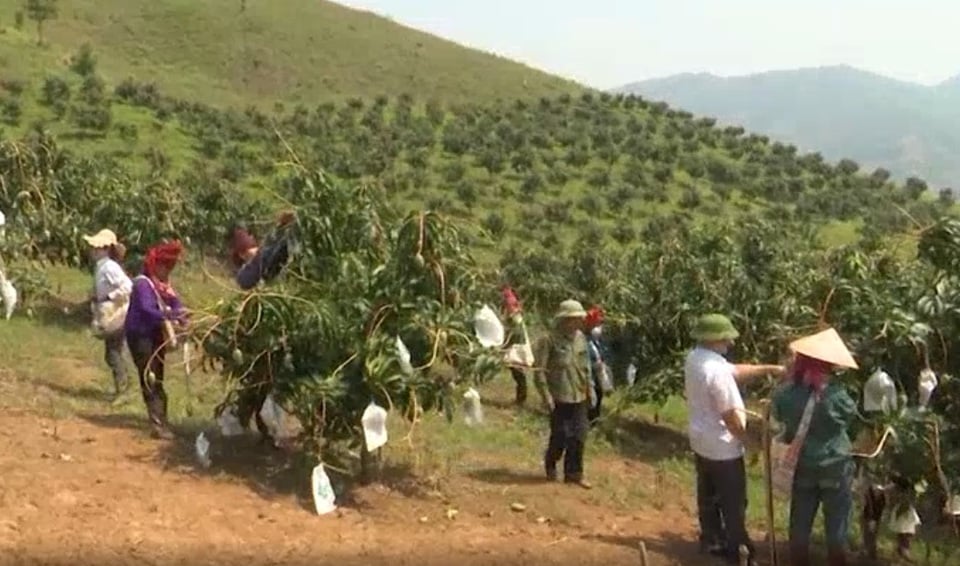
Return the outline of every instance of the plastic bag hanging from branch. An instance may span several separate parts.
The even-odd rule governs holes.
[[[206,437],[204,432],[200,432],[196,438],[195,443],[195,454],[200,465],[204,468],[210,468],[212,463],[210,457],[210,442]]]
[[[388,414],[386,410],[372,401],[365,410],[361,420],[364,436],[365,447],[368,452],[372,452],[380,448],[386,444],[388,440],[388,434],[386,424]]]
[[[244,429],[237,415],[237,410],[235,404],[224,407],[217,418],[217,422],[221,433],[224,437],[232,437],[244,435]]]
[[[471,387],[463,394],[464,404],[464,417],[465,423],[469,426],[475,426],[483,423],[484,418],[479,391]]]
[[[496,314],[488,305],[484,305],[476,314],[474,318],[475,332],[476,337],[481,346],[485,348],[498,348],[502,346],[505,340],[505,329],[499,318]]]
[[[397,335],[396,340],[396,353],[401,369],[405,375],[410,376],[414,374],[414,367],[412,366],[411,353],[401,338]]]
[[[325,471],[323,463],[319,463],[313,470],[311,476],[311,487],[316,513],[319,515],[325,515],[330,513],[337,509],[336,502],[336,496],[329,478]]]
[[[865,411],[872,412],[888,412],[896,410],[897,404],[897,395],[896,386],[889,374],[878,368],[866,382],[863,387],[863,391],[864,399],[863,403]]]
[[[932,395],[938,384],[938,379],[935,373],[930,368],[926,368],[921,371],[918,380],[918,403],[921,408],[926,409],[928,405]]]

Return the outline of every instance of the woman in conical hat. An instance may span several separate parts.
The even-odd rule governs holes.
[[[858,369],[858,364],[835,329],[830,328],[799,339],[789,345],[796,358],[788,374],[788,384],[775,394],[772,407],[775,418],[785,425],[783,441],[790,443],[797,437],[808,402],[812,403],[812,411],[797,464],[792,488],[789,526],[791,565],[806,566],[810,564],[809,551],[810,534],[818,508],[823,507],[828,566],[846,565],[846,542],[852,506],[852,487],[854,468],[849,430],[857,419],[857,405],[842,385],[831,380],[831,374],[837,369]]]

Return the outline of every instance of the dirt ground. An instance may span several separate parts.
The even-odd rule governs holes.
[[[256,434],[229,440],[210,429],[214,463],[209,471],[197,467],[192,448],[197,429],[181,428],[175,441],[153,440],[146,433],[142,408],[136,398],[128,411],[117,410],[104,401],[103,371],[94,360],[36,359],[46,377],[25,377],[0,369],[0,565],[110,566],[118,564],[239,566],[319,564],[356,565],[589,565],[641,564],[640,541],[646,545],[650,566],[720,564],[719,560],[699,555],[690,488],[662,483],[657,471],[646,462],[610,454],[588,460],[591,476],[603,480],[592,492],[544,481],[541,474],[525,469],[497,451],[471,456],[471,461],[434,478],[402,470],[385,472],[381,482],[338,494],[339,510],[327,516],[317,516],[309,499],[308,473],[291,455],[259,444]],[[637,504],[609,493],[633,481],[658,493],[654,501]],[[491,417],[507,421],[515,411],[491,409]],[[512,510],[511,503],[523,503],[525,510]],[[72,409],[56,404],[71,399]]]
[[[8,410],[0,418],[0,565],[67,564],[75,566],[125,564],[329,564],[348,565],[391,564],[540,565],[640,564],[639,541],[645,541],[651,565],[714,563],[697,555],[693,520],[686,510],[674,504],[632,515],[617,514],[584,501],[577,488],[540,482],[534,478],[504,477],[500,486],[492,479],[457,478],[445,491],[457,497],[412,492],[399,484],[392,488],[378,485],[357,489],[345,507],[326,517],[315,516],[301,495],[266,488],[267,478],[237,475],[238,467],[271,469],[247,455],[268,459],[279,457],[246,438],[229,448],[235,453],[218,455],[228,470],[201,471],[191,462],[188,439],[171,444],[147,438],[139,423],[106,417],[53,420],[28,411]],[[559,524],[537,513],[538,501],[562,502],[565,517],[576,517]],[[508,502],[513,498],[527,502],[525,512],[512,511]]]

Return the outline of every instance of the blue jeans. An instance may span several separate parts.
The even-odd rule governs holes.
[[[823,507],[825,537],[828,549],[844,548],[846,545],[853,500],[852,494],[853,468],[851,463],[840,478],[827,480],[819,478],[815,472],[807,472],[797,469],[792,489],[789,524],[790,545],[804,547],[809,545],[812,528],[819,506]]]

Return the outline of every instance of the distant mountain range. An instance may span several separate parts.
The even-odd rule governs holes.
[[[933,187],[949,187],[960,189],[960,74],[934,87],[900,81],[847,66],[835,66],[768,72],[747,76],[726,78],[704,73],[679,75],[633,83],[613,90],[619,93],[632,93],[701,115],[714,117],[724,124],[735,124],[797,146],[803,151],[818,151],[829,159],[851,158],[865,168],[884,167],[900,179],[912,176],[923,178]]]

